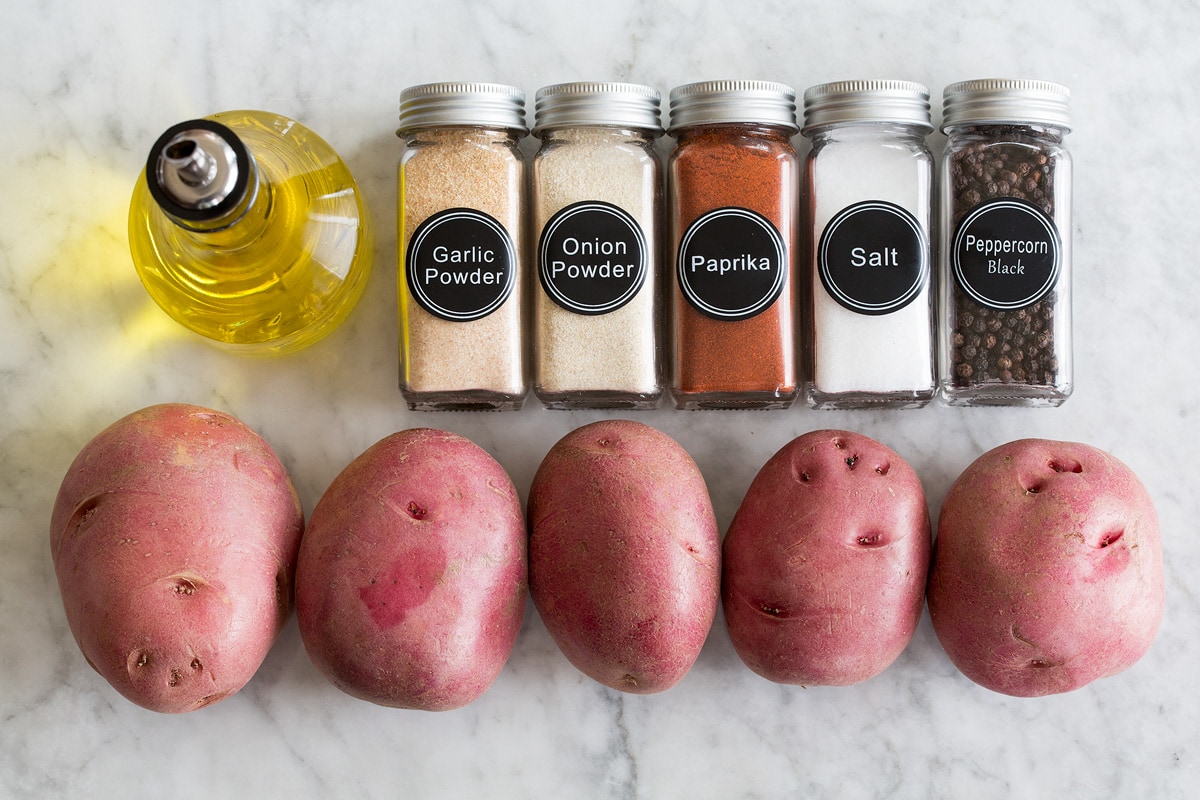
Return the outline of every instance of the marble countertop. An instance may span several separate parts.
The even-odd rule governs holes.
[[[1200,8],[1162,1],[969,4],[932,13],[918,3],[733,3],[621,0],[600,4],[513,2],[180,3],[47,0],[8,8],[0,32],[0,151],[5,153],[0,215],[0,795],[6,798],[244,797],[957,798],[1055,797],[1188,798],[1200,796],[1200,537],[1196,537],[1200,386],[1195,366],[1200,278],[1186,254],[1200,251],[1200,193],[1196,193]],[[759,466],[793,436],[817,428],[848,428],[878,438],[906,456],[922,477],[934,516],[954,477],[984,449],[1028,435],[1088,442],[1118,455],[1148,484],[1162,521],[1167,587],[1166,619],[1152,650],[1131,670],[1070,694],[1031,701],[1005,697],[970,683],[948,662],[926,618],[901,658],[879,677],[851,688],[803,688],[772,685],[742,666],[719,618],[691,674],[667,693],[642,697],[610,692],[582,676],[561,656],[532,607],[508,665],[485,696],[459,711],[432,713],[391,710],[350,698],[331,686],[308,661],[293,618],[251,684],[231,699],[187,716],[159,716],[124,701],[87,666],[68,632],[48,552],[48,518],[58,484],[77,450],[110,421],[153,402],[186,401],[233,412],[263,434],[287,463],[307,511],[351,458],[393,430],[428,424],[467,435],[500,459],[524,496],[541,457],[566,431],[611,414],[525,410],[505,415],[408,413],[397,390],[395,178],[397,100],[402,87],[437,79],[492,80],[534,89],[565,80],[630,80],[662,89],[707,78],[764,78],[805,86],[857,76],[920,80],[935,92],[955,80],[989,76],[1038,77],[1066,83],[1073,93],[1076,394],[1060,409],[952,409],[882,412],[644,412],[636,417],[673,435],[693,454],[707,479],[723,530]],[[369,197],[376,229],[376,266],[365,298],[347,324],[319,345],[285,359],[250,361],[216,350],[175,326],[152,304],[131,267],[125,223],[131,189],[150,143],[174,121],[240,107],[268,109],[304,121],[342,152]]]

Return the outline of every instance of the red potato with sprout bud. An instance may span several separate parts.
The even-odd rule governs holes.
[[[911,466],[889,447],[858,433],[823,429],[800,436],[779,450],[758,472],[729,527],[723,545],[722,603],[729,635],[739,656],[754,672],[776,683],[807,685],[849,685],[872,678],[892,664],[912,638],[921,616],[931,548],[931,528],[923,486]]]
[[[297,615],[303,643],[314,665],[336,686],[350,695],[384,706],[435,711],[458,708],[480,697],[502,670],[514,646],[522,622],[527,596],[526,532],[519,498],[508,474],[486,451],[460,435],[432,429],[408,429],[383,438],[348,465],[317,502],[302,543],[296,577]]]
[[[1079,443],[1026,439],[1008,443],[983,454],[960,475],[943,503],[928,590],[930,615],[937,636],[954,665],[976,683],[1003,694],[1030,697],[1071,691],[1131,667],[1147,652],[1161,624],[1164,602],[1162,554],[1157,516],[1148,492],[1128,466],[1098,448]]]
[[[663,691],[676,684],[692,668],[711,628],[719,600],[720,556],[719,536],[707,487],[694,461],[676,441],[652,427],[629,420],[609,420],[583,426],[560,439],[545,456],[531,484],[528,503],[530,534],[530,591],[541,618],[563,654],[578,670],[608,687],[640,695]]]
[[[286,470],[260,435],[230,415],[193,405],[165,404],[146,408],[116,421],[86,444],[66,473],[53,508],[50,527],[52,556],[69,626],[88,663],[121,694],[138,705],[158,712],[185,712],[214,703],[240,690],[256,672],[291,611],[291,583],[303,522],[302,509]]]

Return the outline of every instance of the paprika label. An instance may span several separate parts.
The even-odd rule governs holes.
[[[713,210],[697,218],[687,229],[680,242],[676,264],[679,287],[685,298],[696,310],[710,318],[731,321],[752,318],[771,306],[780,295],[787,279],[787,253],[783,237],[771,222],[759,214],[744,208],[726,207]]]

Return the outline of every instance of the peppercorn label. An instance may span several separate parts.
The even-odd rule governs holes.
[[[881,201],[868,201],[849,206],[837,214],[823,231],[818,248],[818,270],[823,286],[832,298],[848,310],[867,315],[884,315],[905,307],[917,297],[927,283],[930,269],[928,240],[918,220],[907,210],[897,205]]]
[[[548,221],[541,234],[539,245],[539,275],[542,287],[549,297],[565,310],[584,315],[601,315],[621,308],[637,294],[645,282],[648,251],[644,234],[636,220],[617,206],[599,201],[585,201],[566,206]]]
[[[453,208],[432,215],[419,226],[410,240],[405,263],[406,282],[414,300],[431,315],[450,321],[472,321],[485,317],[504,304],[513,290],[516,276],[516,260],[514,244],[507,230],[493,217],[473,209]]]
[[[963,219],[956,232],[952,249],[952,264],[956,280],[964,292],[982,305],[996,309],[1015,309],[1027,307],[1044,297],[1056,283],[1061,269],[1061,238],[1053,221],[1035,205],[1012,197],[984,202]]]
[[[720,208],[702,215],[689,226],[681,240],[677,254],[676,273],[680,289],[687,301],[702,314],[715,319],[733,321],[751,318],[770,307],[780,295],[787,278],[787,253],[781,233],[766,219],[753,211],[741,208]]]

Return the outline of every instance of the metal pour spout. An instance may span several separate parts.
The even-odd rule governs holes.
[[[225,202],[238,188],[239,170],[238,155],[233,145],[216,131],[200,128],[178,131],[160,150],[154,162],[153,178],[166,199],[178,208],[200,212],[215,208]]]

